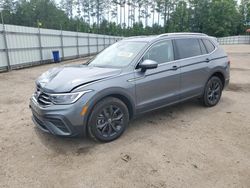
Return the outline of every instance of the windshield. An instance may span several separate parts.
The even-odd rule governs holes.
[[[136,56],[143,48],[148,43],[144,42],[140,42],[124,41],[120,41],[107,48],[99,54],[91,61],[89,65],[91,66],[108,67],[116,67],[118,68],[128,66]]]

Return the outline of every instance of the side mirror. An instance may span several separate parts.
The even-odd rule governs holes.
[[[148,69],[154,69],[158,67],[158,63],[152,60],[145,60],[139,64],[138,68],[142,68],[140,69],[144,72]]]

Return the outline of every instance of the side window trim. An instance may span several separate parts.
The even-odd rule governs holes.
[[[179,39],[177,38],[170,38],[172,39],[167,39],[156,41],[156,42],[151,44],[144,52],[139,59],[135,65],[134,68],[136,70],[138,69],[138,65],[142,60],[144,56],[151,47],[158,42],[160,42],[170,40],[172,41],[173,50],[174,56],[174,60],[172,61],[160,64],[159,65],[159,66],[163,66],[162,65],[174,62],[176,62],[176,63],[183,60],[187,59],[191,59],[204,56],[213,54],[218,48],[211,40],[211,42],[213,45],[214,46],[214,50],[210,53],[200,55],[186,58],[180,59],[178,59],[178,50],[176,46],[175,41]],[[200,39],[203,43],[203,39],[207,39],[205,38],[200,38]],[[207,50],[205,45],[204,45],[206,50]],[[188,37],[191,38],[193,37]],[[197,39],[199,39],[198,37]]]
[[[213,45],[214,46],[214,50],[213,51],[209,53],[196,56],[194,56],[186,58],[179,59],[175,59],[175,61],[178,61],[176,62],[181,61],[187,59],[192,59],[198,57],[200,57],[213,54],[218,48],[213,42],[209,40]],[[177,54],[176,57],[178,57],[178,50],[176,46],[175,54]],[[178,40],[178,38],[174,38],[176,39],[172,39],[175,45],[175,40]],[[201,38],[202,42],[204,40],[202,39],[207,39],[205,38]]]
[[[207,51],[207,54],[209,54],[213,53],[216,49],[216,47],[213,42],[208,39],[204,38],[202,39],[201,39]],[[204,42],[204,40],[207,40],[210,44],[211,42],[212,47],[213,45],[213,49],[210,53],[209,50],[207,48],[207,47]]]
[[[177,39],[172,39],[173,48],[174,54],[174,61],[177,61],[179,57],[178,49],[177,48],[175,40]]]
[[[199,41],[199,43],[201,50],[202,53],[202,46],[203,46],[205,50],[205,54],[201,54],[204,55],[208,54],[208,51],[202,39],[200,39],[202,38],[198,39]]]
[[[201,41],[204,46],[206,50],[207,54],[209,54],[208,50],[205,44],[204,43],[204,39],[201,39]]]

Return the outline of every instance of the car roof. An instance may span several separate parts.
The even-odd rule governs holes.
[[[157,39],[171,37],[191,37],[189,36],[196,37],[208,37],[208,35],[201,33],[196,33],[184,32],[181,32],[177,33],[166,33],[159,35],[143,36],[137,36],[125,38],[123,39],[127,41],[145,42],[149,42],[153,41]]]

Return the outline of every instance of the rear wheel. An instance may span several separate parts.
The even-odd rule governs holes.
[[[116,98],[111,97],[107,98],[106,98],[98,103],[97,104],[94,108],[90,116],[88,124],[88,131],[90,136],[96,140],[104,142],[108,142],[116,139],[122,135],[122,134],[125,130],[128,124],[129,120],[129,113],[127,108],[125,104],[120,100]]]
[[[202,99],[205,106],[210,107],[215,106],[219,101],[220,100],[223,88],[222,82],[219,77],[213,76],[208,81],[205,88],[204,94]]]

